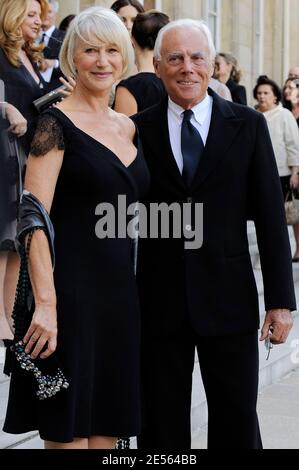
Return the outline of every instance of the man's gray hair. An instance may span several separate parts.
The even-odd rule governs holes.
[[[164,26],[159,32],[156,41],[154,51],[154,56],[157,60],[161,59],[161,49],[163,40],[165,33],[173,29],[181,28],[182,29],[195,29],[200,31],[206,36],[208,44],[209,52],[209,56],[211,63],[215,61],[216,51],[211,32],[205,22],[201,20],[185,19],[179,19],[171,22]]]
[[[56,0],[48,0],[48,3],[52,6],[53,6],[54,11],[57,13],[59,9],[59,2]]]

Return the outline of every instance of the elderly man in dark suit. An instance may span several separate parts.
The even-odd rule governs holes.
[[[52,90],[63,84],[58,80],[62,75],[59,65],[59,55],[61,46],[65,36],[65,32],[61,31],[55,27],[56,15],[59,8],[59,4],[57,0],[48,0],[48,13],[42,25],[42,32],[41,41],[45,46],[43,52],[45,60],[42,66],[43,68],[42,74],[45,81],[49,83],[49,90]]]
[[[203,226],[194,226],[194,218],[186,229],[203,230],[203,243],[200,248],[186,249],[184,239],[144,238],[140,240],[138,275],[142,313],[143,430],[139,443],[140,449],[190,449],[190,419],[192,376],[196,348],[208,405],[208,448],[258,449],[262,447],[256,410],[258,383],[258,337],[259,319],[258,296],[248,247],[247,230],[248,214],[255,221],[264,283],[266,317],[259,340],[270,339],[274,345],[285,342],[292,324],[291,311],[296,308],[292,276],[291,255],[279,178],[267,127],[263,116],[251,109],[224,100],[207,87],[213,71],[215,50],[209,29],[203,23],[192,20],[176,20],[162,29],[157,39],[154,62],[157,75],[162,79],[170,98],[133,117],[138,126],[146,158],[151,174],[151,189],[144,202],[149,209],[152,203],[189,203],[194,208],[197,203],[203,203]]]

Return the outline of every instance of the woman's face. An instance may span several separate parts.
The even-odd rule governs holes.
[[[21,29],[23,38],[26,42],[29,41],[35,41],[39,33],[42,22],[41,21],[41,8],[40,3],[36,0],[30,0],[29,7],[27,11],[25,19],[21,25]]]
[[[94,38],[91,45],[82,40],[78,40],[74,59],[74,63],[77,70],[77,78],[76,76],[77,85],[80,83],[83,87],[97,93],[111,90],[113,84],[121,77],[123,70],[123,59],[121,53],[115,45],[101,42]]]
[[[230,76],[232,69],[232,64],[227,64],[223,56],[217,56],[215,60],[215,68],[214,77],[223,82],[226,82]]]
[[[285,86],[284,89],[284,96],[285,100],[292,102],[298,102],[299,95],[297,86],[296,85],[293,80],[288,80],[290,81],[287,81]]]
[[[138,13],[137,9],[134,7],[130,5],[120,8],[117,13],[124,23],[127,29],[131,36],[131,33],[134,21]]]
[[[277,106],[277,99],[273,92],[272,88],[270,85],[264,84],[266,85],[260,85],[257,90],[257,95],[258,107],[260,111],[265,112],[269,111]]]

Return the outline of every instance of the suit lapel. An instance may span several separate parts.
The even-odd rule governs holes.
[[[210,89],[208,91],[213,98],[213,105],[211,121],[208,137],[205,148],[192,184],[190,190],[186,187],[172,151],[169,135],[167,111],[168,109],[168,98],[162,101],[160,105],[154,107],[150,119],[150,134],[152,139],[155,139],[154,145],[158,147],[158,152],[161,157],[159,164],[163,165],[167,174],[180,190],[186,191],[191,191],[201,185],[213,170],[225,156],[244,121],[245,120],[237,118],[229,104]]]
[[[219,97],[209,89],[209,94],[213,95],[213,105],[211,121],[207,142],[195,176],[191,186],[191,190],[201,185],[204,181],[225,156],[244,121],[245,120],[237,118],[233,111],[227,102]]]

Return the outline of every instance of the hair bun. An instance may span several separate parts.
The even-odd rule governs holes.
[[[257,82],[258,85],[262,84],[270,82],[269,81],[269,79],[267,75],[262,75],[258,77]]]

